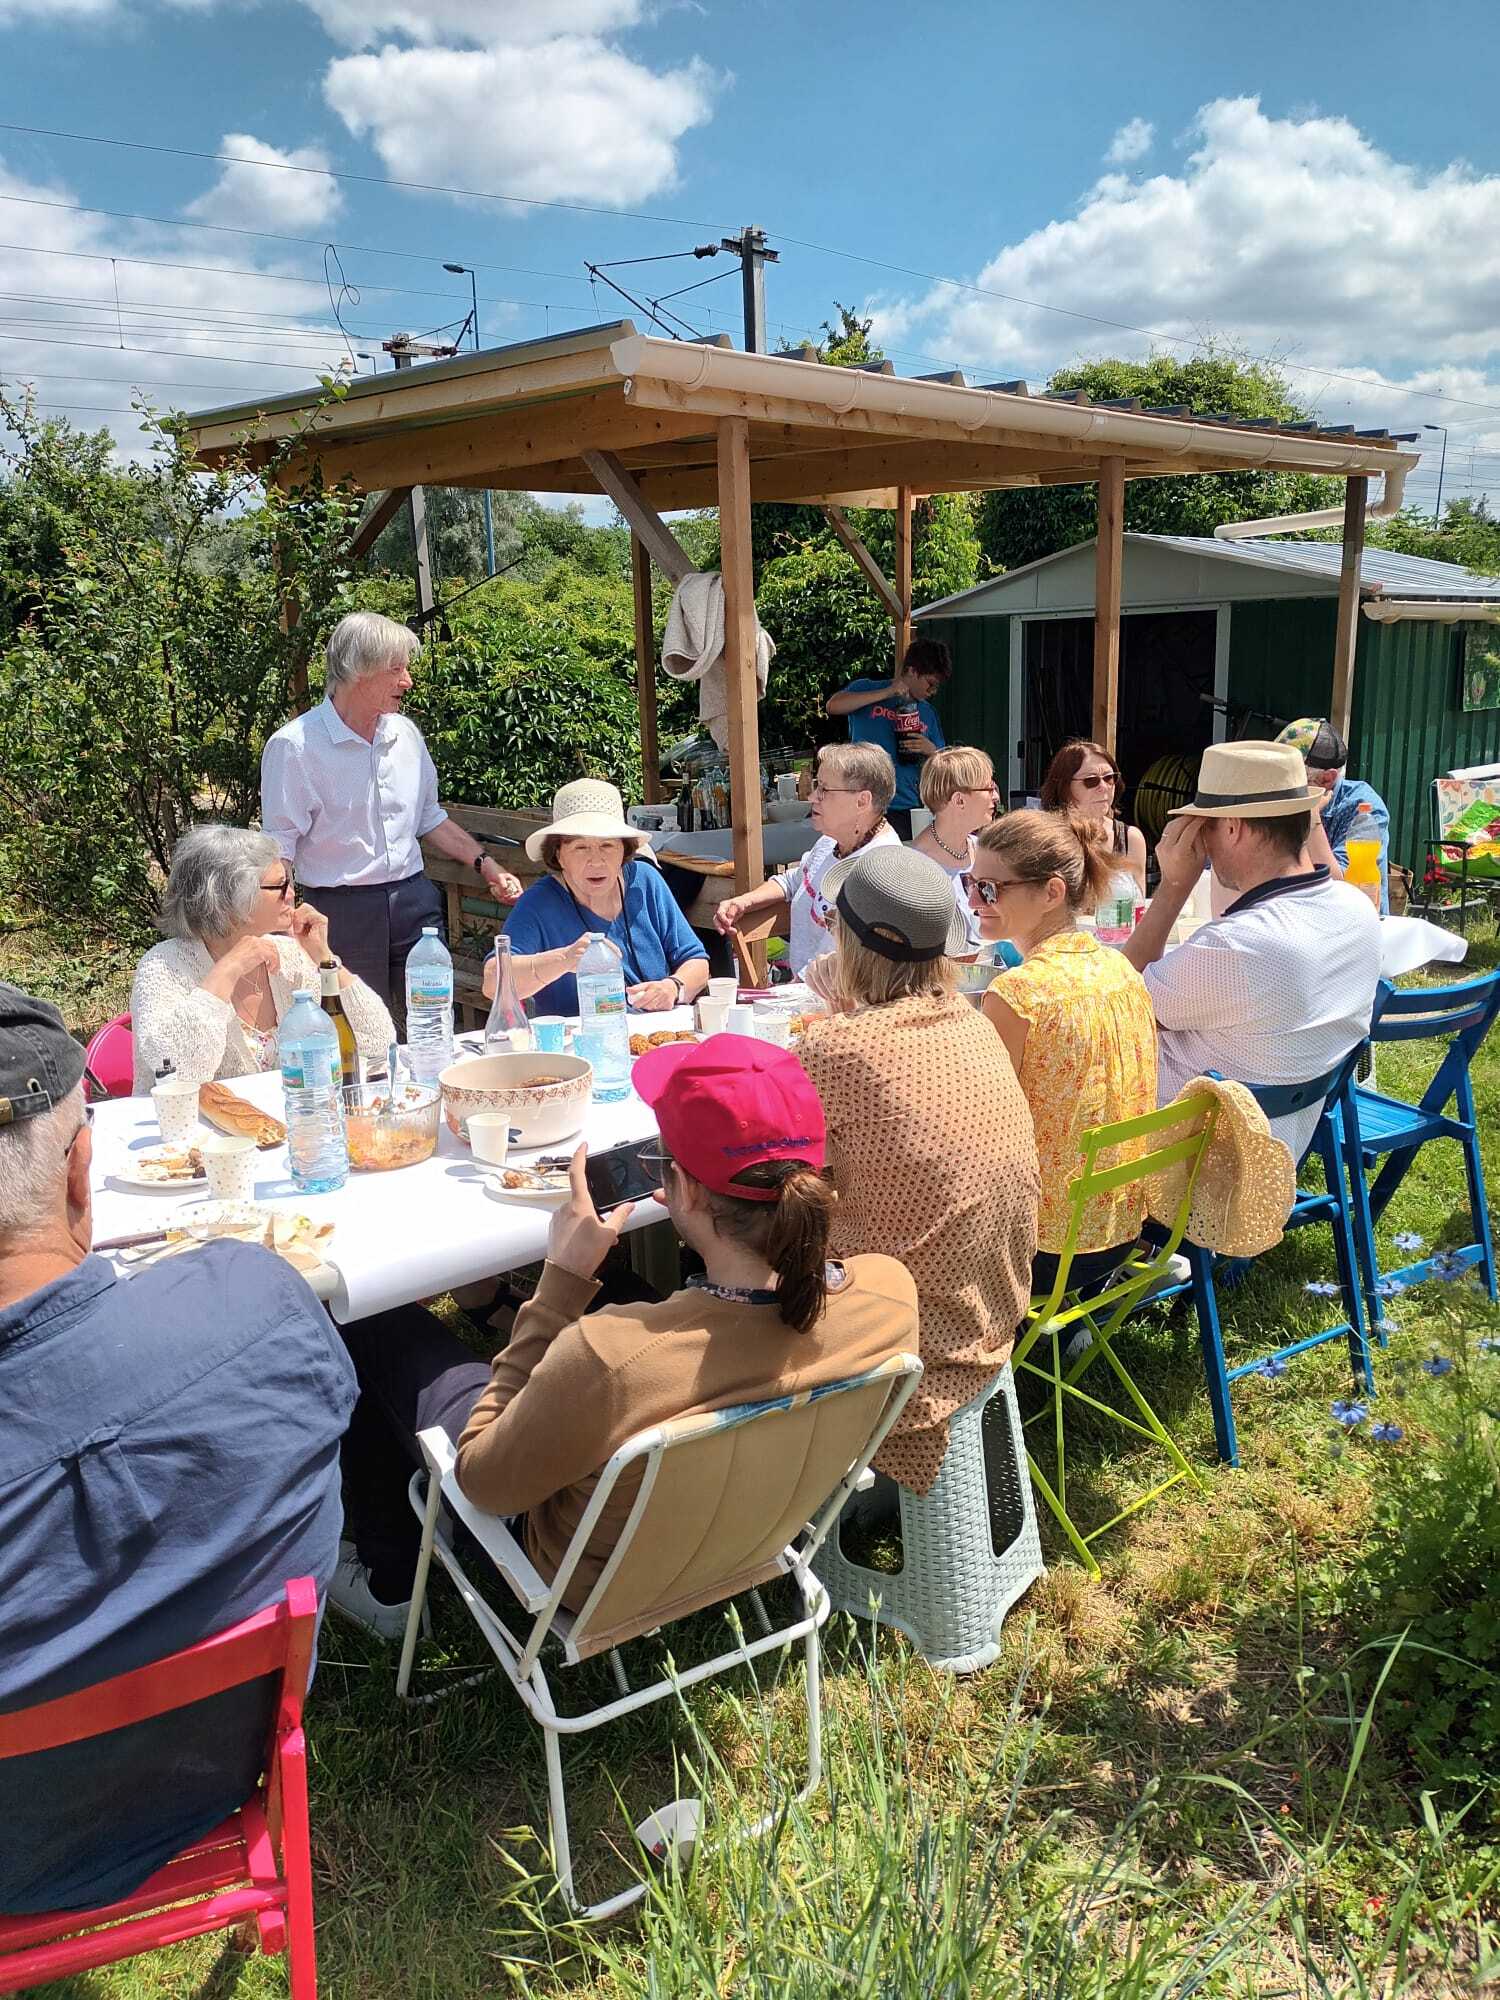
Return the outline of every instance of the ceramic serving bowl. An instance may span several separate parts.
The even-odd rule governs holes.
[[[507,1113],[515,1138],[510,1142],[516,1150],[548,1147],[581,1131],[591,1100],[592,1065],[577,1055],[543,1052],[493,1054],[461,1060],[444,1069],[440,1077],[444,1115],[451,1131],[467,1145],[467,1118],[472,1112],[491,1111]]]

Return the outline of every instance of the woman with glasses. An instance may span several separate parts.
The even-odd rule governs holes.
[[[991,759],[983,750],[963,745],[941,750],[924,764],[920,780],[921,803],[932,816],[930,824],[910,843],[914,850],[935,861],[950,878],[972,952],[982,942],[962,879],[972,864],[974,835],[997,816],[998,791]]]
[[[1145,896],[1147,860],[1145,837],[1140,829],[1123,821],[1118,806],[1125,785],[1114,757],[1099,743],[1085,739],[1071,739],[1058,750],[1048,769],[1039,794],[1041,809],[1053,812],[1071,811],[1108,826],[1114,876],[1128,876],[1138,896]],[[1107,881],[1102,895],[1126,893],[1123,883],[1117,890]]]
[[[1069,1221],[1069,1187],[1082,1166],[1081,1138],[1087,1130],[1153,1111],[1157,1102],[1156,1026],[1145,982],[1120,953],[1077,925],[1080,913],[1096,908],[1113,866],[1106,830],[1097,818],[1031,809],[1011,814],[980,831],[969,879],[971,902],[985,939],[1009,939],[1022,953],[1022,964],[996,978],[982,1003],[1010,1058],[1033,1116],[1042,1188],[1033,1290],[1044,1294],[1054,1280]],[[1079,1284],[1103,1279],[1138,1235],[1144,1214],[1142,1185],[1137,1183],[1092,1201],[1084,1217],[1072,1273]]]
[[[754,912],[785,906],[789,911],[789,965],[799,977],[811,961],[831,948],[830,907],[821,891],[822,878],[833,865],[869,848],[899,844],[899,836],[885,817],[897,784],[891,757],[878,745],[858,742],[825,746],[819,751],[811,797],[811,822],[819,837],[800,861],[746,895],[721,901],[714,916],[719,930],[726,935]]]
[[[330,957],[327,918],[308,905],[295,906],[292,873],[275,840],[266,834],[208,822],[187,830],[173,851],[162,907],[163,925],[171,935],[145,954],[137,968],[131,996],[135,1093],[145,1093],[164,1062],[200,1082],[276,1068],[278,1025],[300,990],[320,995],[320,964]],[[365,1060],[383,1059],[395,1034],[390,1014],[378,996],[341,966],[338,973],[341,1000]]]

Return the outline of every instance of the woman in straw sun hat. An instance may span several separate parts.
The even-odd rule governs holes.
[[[604,933],[621,952],[629,1006],[648,1012],[693,1002],[708,979],[708,959],[654,865],[647,835],[628,823],[618,788],[600,779],[579,779],[555,793],[551,823],[528,837],[525,852],[547,872],[522,895],[506,923],[520,996],[535,998],[539,1012],[573,1014],[579,1010],[575,974],[590,933]],[[494,958],[486,964],[484,992],[494,993]]]

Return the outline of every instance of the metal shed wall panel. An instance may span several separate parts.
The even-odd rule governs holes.
[[[1009,661],[1011,618],[1002,617],[934,619],[923,622],[920,635],[939,639],[949,647],[954,669],[952,679],[939,693],[935,702],[948,743],[983,748],[993,760],[1003,800],[1009,784],[1011,737]]]

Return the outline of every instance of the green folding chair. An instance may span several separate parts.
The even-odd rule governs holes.
[[[1090,1545],[1184,1479],[1207,1485],[1179,1450],[1112,1347],[1113,1335],[1150,1289],[1170,1277],[1170,1263],[1185,1234],[1197,1175],[1217,1118],[1218,1102],[1207,1091],[1147,1114],[1091,1130],[1083,1136],[1084,1169],[1071,1184],[1069,1226],[1050,1295],[1033,1301],[1012,1357],[1013,1371],[1033,1376],[1049,1385],[1055,1455],[1054,1486],[1027,1450],[1031,1478],[1082,1563],[1095,1579],[1101,1574]],[[1080,1532],[1067,1511],[1065,1412],[1070,1401],[1081,1404],[1139,1437],[1160,1445],[1174,1466],[1172,1474],[1087,1534]],[[1180,1167],[1185,1169],[1183,1190],[1166,1239],[1157,1247],[1135,1246],[1103,1287],[1083,1298],[1069,1284],[1086,1204],[1100,1196]],[[1134,1417],[1080,1388],[1079,1378],[1100,1359],[1105,1361],[1136,1413]],[[1091,1337],[1087,1349],[1066,1365],[1064,1348],[1076,1328],[1086,1328]],[[1147,1150],[1114,1166],[1100,1167],[1099,1159],[1141,1141]],[[1051,1363],[1032,1356],[1046,1337]],[[1027,1423],[1046,1418],[1045,1408]]]

